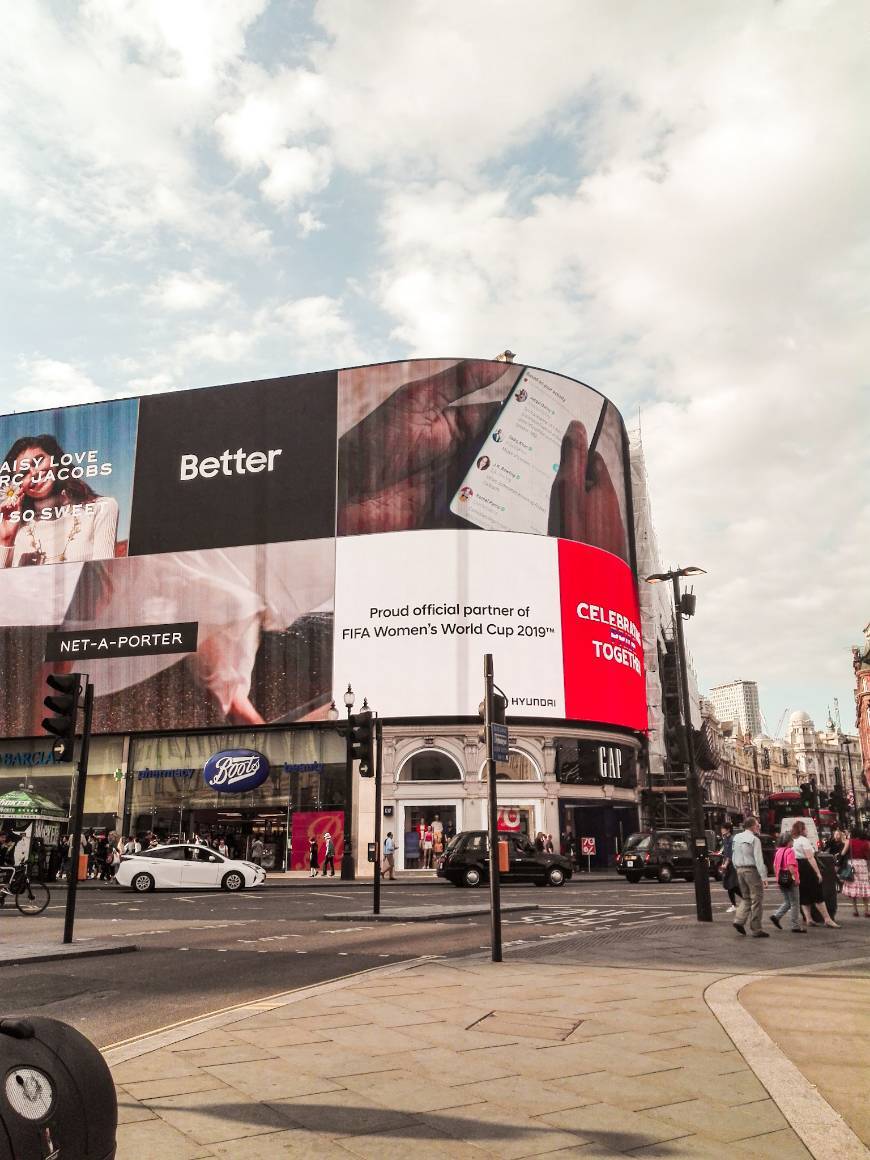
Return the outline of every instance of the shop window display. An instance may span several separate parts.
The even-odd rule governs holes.
[[[409,807],[405,810],[404,852],[405,856],[404,865],[406,869],[433,869],[449,841],[456,834],[456,806],[444,804]]]

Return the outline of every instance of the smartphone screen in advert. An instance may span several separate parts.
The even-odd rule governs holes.
[[[554,374],[526,369],[512,389],[450,505],[452,512],[485,530],[547,534],[552,489],[560,463],[562,440],[572,419],[584,422],[592,449],[604,415],[606,401],[591,389]]]

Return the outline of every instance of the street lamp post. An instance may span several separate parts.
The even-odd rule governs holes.
[[[849,770],[849,774],[853,803],[854,824],[856,828],[860,825],[860,817],[858,803],[858,798],[855,785],[854,774],[852,763],[851,746],[851,739],[847,737],[843,737],[843,743],[845,747]]]
[[[671,580],[673,591],[678,665],[679,669],[686,753],[688,769],[687,780],[687,797],[694,867],[694,882],[697,921],[713,922],[702,796],[695,759],[692,731],[686,655],[682,619],[694,615],[695,599],[693,594],[681,594],[679,579],[683,577],[706,574],[700,567],[691,566],[645,577],[648,584]]]

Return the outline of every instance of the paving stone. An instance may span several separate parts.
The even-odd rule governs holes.
[[[553,1080],[553,1086],[566,1093],[573,1093],[583,1103],[605,1103],[632,1111],[642,1111],[690,1097],[678,1084],[679,1071],[628,1077],[615,1074],[609,1071],[601,1071],[596,1073]]]
[[[660,1064],[665,1068],[681,1067],[701,1074],[720,1075],[749,1070],[741,1055],[733,1047],[729,1052],[706,1052],[694,1047],[676,1047],[656,1050],[645,1054],[645,1058],[651,1063]]]
[[[116,1093],[117,1097],[118,1119],[119,1124],[135,1123],[155,1118],[154,1112],[134,1099],[122,1089],[117,1089]]]
[[[766,1099],[739,1107],[729,1107],[709,1098],[677,1102],[659,1107],[648,1113],[660,1121],[719,1140],[725,1143],[731,1143],[785,1128],[789,1125],[771,1099]]]
[[[143,1122],[120,1123],[117,1130],[117,1160],[168,1160],[192,1160],[203,1155],[203,1150],[200,1144],[192,1140],[161,1119],[154,1119]]]
[[[325,1032],[303,1027],[294,1021],[270,1026],[259,1026],[255,1028],[246,1028],[238,1027],[234,1032],[235,1038],[239,1041],[261,1049],[301,1044],[329,1042],[329,1037]]]
[[[483,1047],[496,1047],[516,1044],[518,1040],[515,1036],[491,1035],[485,1032],[461,1030],[446,1021],[435,1024],[425,1024],[415,1029],[416,1040],[410,1050],[420,1050],[424,1042],[437,1047],[442,1047],[459,1052],[479,1049]],[[524,1040],[525,1047],[529,1047],[529,1040]]]
[[[265,1135],[258,1135],[254,1141],[249,1138],[213,1144],[209,1154],[222,1160],[288,1160],[292,1158],[311,1160],[350,1160],[351,1154],[326,1135],[301,1129],[293,1129]]]
[[[276,1054],[275,1049],[259,1048],[251,1044],[238,1041],[231,1046],[224,1046],[207,1049],[176,1050],[171,1053],[183,1063],[195,1066],[204,1064],[213,1065],[246,1062],[270,1058]]]
[[[386,1132],[407,1125],[414,1117],[407,1112],[385,1106],[356,1091],[341,1090],[334,1092],[288,1098],[271,1101],[271,1106],[290,1121],[312,1132],[327,1130],[331,1139],[346,1135],[365,1135],[377,1132]]]
[[[298,1070],[284,1059],[275,1058],[247,1063],[209,1067],[207,1071],[237,1091],[253,1098],[266,1102],[284,1097],[299,1096],[341,1089],[342,1084],[336,1080]]]
[[[523,1115],[519,1110],[486,1102],[458,1109],[453,1113],[423,1116],[435,1131],[442,1131],[452,1137],[475,1145],[480,1149],[506,1160],[519,1160],[524,1157],[543,1155],[573,1147],[584,1142],[574,1133],[543,1123],[538,1119]]]
[[[461,1075],[463,1069],[488,1066],[505,1068],[505,1074],[518,1073],[541,1080],[553,1079],[568,1075],[583,1074],[601,1070],[601,1062],[584,1046],[574,1044],[549,1046],[520,1052],[517,1040],[516,1044],[460,1052],[455,1058],[456,1075]]]
[[[170,1126],[201,1145],[273,1133],[287,1128],[287,1122],[279,1113],[232,1090],[222,1089],[192,1094],[165,1097],[152,1103],[153,1110]],[[176,1159],[176,1153],[168,1146],[163,1152],[154,1154],[156,1160]],[[139,1152],[131,1152],[130,1156],[140,1160]],[[252,1144],[251,1151],[255,1156],[256,1150]]]
[[[691,1134],[691,1130],[674,1125],[645,1113],[633,1112],[604,1103],[597,1103],[542,1115],[540,1120],[576,1133],[586,1141],[595,1140],[617,1150],[625,1151]]]
[[[201,1070],[194,1075],[132,1082],[125,1084],[127,1090],[136,1100],[145,1101],[169,1095],[187,1094],[222,1087],[222,1081]]]
[[[392,1070],[394,1066],[389,1056],[375,1054],[371,1052],[355,1051],[348,1047],[331,1042],[306,1046],[300,1045],[274,1048],[275,1057],[283,1059],[292,1067],[317,1075],[338,1080],[345,1075],[362,1074]]]
[[[524,1058],[521,1067],[513,1048],[484,1049],[479,1051],[456,1053],[445,1048],[431,1047],[414,1053],[401,1063],[409,1074],[426,1074],[450,1086],[499,1079],[516,1075],[521,1071],[528,1075]],[[492,1057],[503,1049],[506,1053],[503,1059]]]
[[[368,1160],[408,1160],[409,1152],[418,1151],[447,1160],[482,1160],[486,1153],[468,1143],[457,1141],[444,1134],[435,1131],[426,1124],[402,1129],[393,1132],[343,1138],[342,1145],[348,1154]]]
[[[406,1073],[403,1068],[383,1075],[347,1076],[341,1081],[348,1090],[357,1092],[388,1108],[408,1113],[454,1108],[476,1103],[479,1097],[463,1094],[462,1087],[451,1087],[426,1077],[424,1080]]]
[[[196,1075],[198,1071],[196,1065],[167,1051],[155,1051],[135,1058],[112,1067],[112,1074],[116,1083],[124,1084],[147,1080]]]
[[[529,1116],[539,1115],[551,1111],[557,1111],[576,1106],[584,1102],[598,1102],[601,1096],[593,1096],[586,1099],[575,1091],[560,1087],[558,1081],[545,1082],[522,1075],[502,1079],[464,1085],[456,1090],[475,1096],[479,1100],[516,1109]]]
[[[429,1027],[429,1023],[415,1028],[413,1036],[400,1029],[385,1029],[374,1024],[351,1028],[332,1028],[319,1034],[336,1044],[343,1045],[350,1049],[374,1055],[403,1055],[419,1049],[421,1045],[420,1039]],[[444,1028],[445,1024],[438,1023],[431,1026]]]

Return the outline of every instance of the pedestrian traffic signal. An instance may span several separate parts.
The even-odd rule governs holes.
[[[800,784],[801,800],[802,806],[807,809],[812,809],[814,806],[814,791],[811,782],[805,782]]]
[[[827,809],[829,806],[829,795],[826,791],[820,790],[818,795],[819,799],[819,809]]]
[[[359,772],[361,777],[374,777],[375,771],[374,748],[375,726],[373,713],[367,710],[351,716],[349,720],[349,743],[352,760],[359,761]]]
[[[66,762],[72,760],[75,741],[77,712],[82,686],[81,674],[73,673],[64,675],[50,674],[47,678],[47,684],[55,693],[44,698],[44,704],[55,715],[43,719],[42,727],[57,738],[52,747],[56,762]]]

